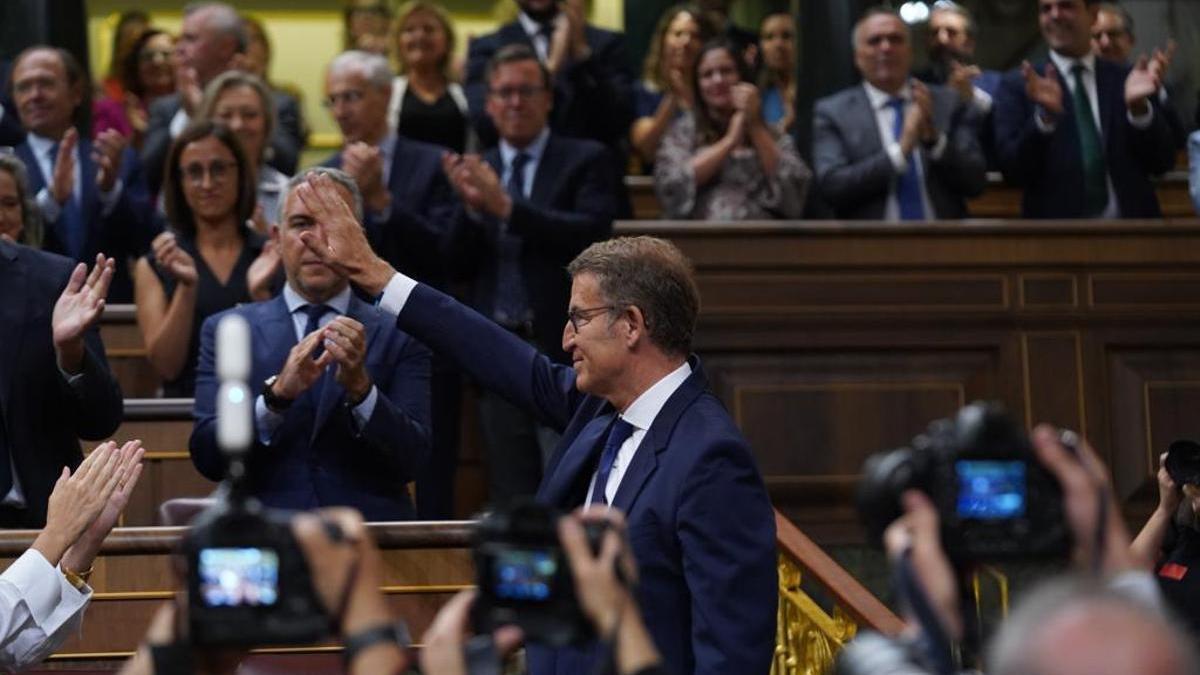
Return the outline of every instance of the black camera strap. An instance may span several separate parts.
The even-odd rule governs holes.
[[[952,645],[944,627],[934,611],[926,593],[915,573],[911,562],[912,549],[908,548],[901,553],[894,568],[894,586],[898,590],[900,601],[914,613],[922,629],[916,648],[925,658],[926,666],[939,675],[954,675],[957,671],[952,656]]]

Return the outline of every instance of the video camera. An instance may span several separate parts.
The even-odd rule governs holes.
[[[501,625],[521,626],[527,640],[556,647],[582,643],[594,637],[594,629],[579,605],[570,563],[560,543],[557,528],[561,513],[531,500],[516,500],[508,507],[485,514],[479,521],[475,531],[474,558],[479,594],[473,608],[473,621],[476,634],[488,634]],[[604,532],[608,529],[607,521],[584,521],[583,525],[593,555],[598,555]],[[618,578],[624,580],[618,567]]]
[[[955,418],[934,421],[906,447],[878,453],[866,459],[857,496],[858,511],[871,541],[881,546],[883,531],[904,513],[900,497],[908,489],[918,489],[929,496],[939,512],[943,550],[957,564],[1009,558],[1058,556],[1067,553],[1071,535],[1064,519],[1061,486],[1036,458],[1027,435],[996,403],[975,402],[961,409]]]
[[[290,529],[290,513],[269,510],[247,494],[246,457],[254,441],[253,398],[246,383],[250,373],[250,329],[245,319],[232,315],[224,317],[217,326],[217,374],[221,381],[217,402],[217,441],[228,458],[228,473],[223,488],[224,498],[198,516],[181,544],[188,569],[188,606],[189,636],[194,644],[212,646],[311,644],[329,633],[330,621],[313,587],[308,564]]]

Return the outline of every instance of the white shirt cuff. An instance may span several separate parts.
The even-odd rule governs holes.
[[[40,626],[44,625],[63,599],[67,588],[73,593],[85,597],[90,594],[90,587],[86,593],[74,589],[60,572],[49,563],[41,553],[33,549],[29,549],[3,572],[3,578],[19,589],[35,623]],[[46,582],[53,579],[53,583]]]
[[[359,432],[366,427],[372,415],[378,399],[378,388],[373,385],[362,402],[352,408],[352,416],[358,425]]]
[[[938,161],[944,156],[948,143],[948,139],[946,133],[940,133],[934,145],[926,149],[926,154],[931,160]]]
[[[1039,106],[1035,108],[1034,117],[1035,124],[1039,132],[1045,135],[1053,134],[1057,127],[1057,120],[1048,123],[1044,118],[1051,117],[1049,113]]]
[[[1151,126],[1154,120],[1154,107],[1148,104],[1148,110],[1144,114],[1135,116],[1130,110],[1127,110],[1127,118],[1130,124],[1136,129],[1143,130]]]
[[[269,446],[275,433],[284,420],[284,415],[271,410],[266,406],[264,397],[260,394],[256,399],[255,404],[255,410],[256,428],[259,440],[264,446]]]
[[[884,148],[892,164],[894,170],[897,175],[901,176],[905,174],[907,170],[907,161],[902,151],[900,144],[896,142],[891,142]]]
[[[62,207],[51,195],[48,188],[44,187],[35,195],[35,200],[46,223],[56,222],[61,214]]]
[[[988,114],[991,110],[993,106],[993,97],[985,91],[978,87],[974,87],[973,98],[973,105],[984,115]]]
[[[190,120],[188,115],[181,106],[171,120],[168,127],[170,136],[172,138],[178,137],[187,126]]]
[[[99,192],[99,200],[101,204],[101,216],[107,216],[112,212],[121,196],[123,188],[123,183],[122,179],[118,178],[109,192]]]
[[[390,280],[385,287],[380,300],[378,304],[381,310],[394,317],[398,316],[404,307],[410,295],[417,285],[417,281],[398,272]]]

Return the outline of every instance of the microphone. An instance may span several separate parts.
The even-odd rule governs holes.
[[[251,372],[250,330],[248,322],[241,316],[230,314],[221,319],[216,329],[216,369],[220,384],[217,397],[217,444],[226,455],[239,456],[247,452],[252,445],[254,429],[253,418],[253,398],[246,382]]]

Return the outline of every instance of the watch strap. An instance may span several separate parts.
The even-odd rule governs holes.
[[[401,619],[396,622],[378,625],[358,632],[346,637],[343,642],[343,658],[347,667],[356,658],[358,654],[370,647],[383,642],[391,642],[395,644],[402,650],[407,649],[411,643],[411,637],[407,626]]]

